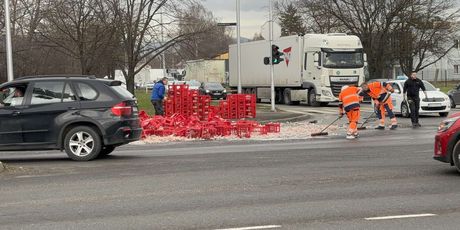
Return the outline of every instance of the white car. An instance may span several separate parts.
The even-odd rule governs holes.
[[[423,80],[426,91],[428,97],[427,99],[422,91],[419,92],[420,102],[420,107],[419,114],[427,114],[438,113],[442,117],[446,117],[448,114],[451,108],[450,100],[447,94],[443,93],[436,88],[430,83]],[[405,80],[393,80],[386,82],[391,84],[395,92],[391,94],[392,98],[392,102],[394,107],[393,112],[400,114],[404,117],[410,117],[410,112],[408,103],[404,99],[403,88]]]

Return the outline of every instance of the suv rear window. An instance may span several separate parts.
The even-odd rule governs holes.
[[[80,89],[80,93],[79,94],[80,100],[94,100],[97,98],[98,94],[96,90],[88,84],[79,82],[80,83],[77,83],[78,88]]]
[[[126,90],[127,89],[123,87],[125,86],[123,86],[119,85],[121,86],[111,86],[112,89],[122,97],[125,99],[133,99],[134,97],[134,95],[129,92],[130,91]]]

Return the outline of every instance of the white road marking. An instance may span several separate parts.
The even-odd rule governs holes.
[[[411,218],[426,217],[437,216],[436,214],[426,213],[424,214],[419,214],[401,215],[389,216],[373,217],[365,218],[365,220],[383,220],[394,219]]]
[[[219,229],[215,229],[218,230],[251,230],[268,229],[281,228],[281,225],[267,225],[265,226],[255,226],[247,227],[233,228]]]

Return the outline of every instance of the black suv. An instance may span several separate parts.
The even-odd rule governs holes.
[[[53,149],[64,150],[71,159],[81,161],[91,160],[97,157],[110,154],[116,147],[139,139],[142,132],[138,115],[138,109],[135,97],[121,85],[120,81],[101,79],[89,76],[37,76],[20,78],[0,85],[0,150],[40,150]]]

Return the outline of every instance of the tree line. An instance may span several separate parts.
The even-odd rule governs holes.
[[[113,77],[116,69],[120,69],[125,77],[128,90],[134,92],[134,76],[147,66],[159,67],[159,58],[161,53],[167,52],[167,68],[175,68],[177,63],[192,59],[209,58],[227,50],[232,40],[226,28],[217,26],[217,19],[197,1],[191,0],[10,0],[11,23],[13,47],[14,73],[16,77],[28,75],[53,74],[78,74]],[[5,57],[4,37],[4,16],[0,20],[1,41],[0,56]],[[0,82],[6,81],[6,58],[0,58]],[[1,4],[0,15],[4,15],[3,3]]]
[[[296,34],[345,32],[360,37],[364,50],[367,54],[368,58],[370,78],[386,78],[392,66],[398,64],[404,74],[408,75],[413,71],[420,71],[441,59],[453,49],[458,47],[459,6],[457,6],[455,0],[280,0],[276,5],[277,12],[283,35]]]

